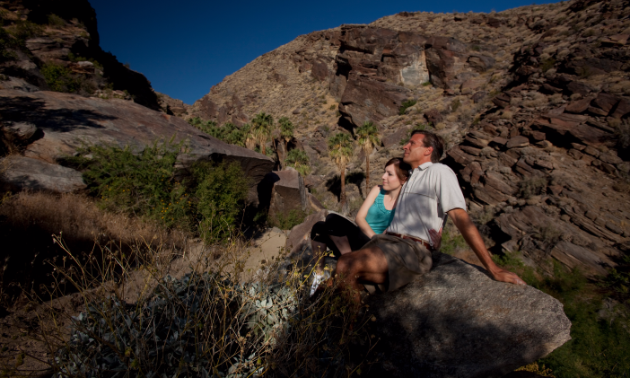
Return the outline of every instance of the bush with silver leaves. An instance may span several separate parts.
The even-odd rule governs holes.
[[[57,369],[54,377],[128,377],[132,376],[157,377],[189,376],[210,377],[250,377],[262,375],[266,369],[264,357],[271,353],[279,335],[286,334],[290,327],[289,319],[295,314],[297,303],[296,291],[287,285],[268,285],[257,283],[240,285],[210,273],[201,274],[191,273],[177,280],[167,276],[150,295],[132,306],[112,297],[97,301],[90,301],[85,312],[74,318],[70,342],[58,351],[54,364]]]

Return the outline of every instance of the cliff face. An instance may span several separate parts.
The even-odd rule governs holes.
[[[115,56],[102,50],[99,45],[99,39],[95,12],[87,0],[54,0],[45,2],[32,0],[0,1],[3,31],[0,71],[7,79],[0,83],[3,89],[15,89],[31,91],[42,90],[51,90],[69,92],[89,96],[132,99],[136,102],[152,109],[159,110],[158,99],[149,82],[142,74],[132,70],[117,61]]]
[[[627,44],[630,33],[630,9],[621,1],[580,0],[540,6],[534,5],[491,14],[460,14],[402,13],[380,19],[369,25],[350,25],[305,35],[257,59],[225,79],[192,106],[188,115],[241,125],[263,110],[276,118],[287,115],[298,126],[296,147],[305,149],[314,171],[305,179],[328,208],[336,208],[335,170],[329,159],[325,139],[335,131],[349,131],[369,120],[378,124],[383,144],[371,155],[372,177],[378,177],[386,159],[400,155],[400,140],[420,123],[442,135],[449,145],[444,162],[457,171],[471,211],[497,250],[522,251],[527,264],[545,265],[550,256],[571,267],[579,267],[591,273],[603,273],[628,248],[630,216],[629,174],[630,114],[630,49]],[[357,208],[365,189],[360,182],[347,188],[351,203]],[[364,155],[358,153],[349,166],[349,174],[363,172]],[[401,108],[405,100],[417,100],[415,106]]]

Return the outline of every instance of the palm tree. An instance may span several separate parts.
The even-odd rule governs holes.
[[[284,142],[284,147],[285,158],[288,157],[288,142],[293,138],[294,126],[290,120],[286,117],[279,118],[280,130],[280,134]]]
[[[268,137],[271,133],[273,125],[273,117],[269,114],[262,112],[257,114],[256,114],[252,120],[252,133],[258,142],[261,149],[262,154],[266,156],[266,146],[265,146]]]
[[[251,150],[254,150],[257,143],[257,139],[254,133],[254,131],[250,124],[245,124],[242,129],[243,129],[246,136],[245,141],[245,147]]]
[[[350,159],[353,153],[353,141],[349,134],[340,132],[335,134],[328,139],[328,143],[329,155],[340,171],[341,179],[341,187],[340,200],[342,209],[346,201],[345,190],[345,174],[346,166]]]
[[[295,168],[302,176],[306,176],[310,171],[309,160],[308,156],[304,150],[298,149],[292,149],[287,155],[286,161],[286,165]]]
[[[371,122],[365,122],[363,126],[359,127],[356,132],[358,138],[358,142],[365,155],[366,161],[366,193],[370,190],[369,177],[370,172],[369,163],[369,157],[372,151],[375,146],[380,144],[380,141],[377,127]]]

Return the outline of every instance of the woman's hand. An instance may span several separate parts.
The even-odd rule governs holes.
[[[435,229],[431,229],[429,230],[429,234],[431,241],[432,246],[435,250],[439,250],[441,245],[442,233],[442,228],[439,229],[441,230],[437,231]]]

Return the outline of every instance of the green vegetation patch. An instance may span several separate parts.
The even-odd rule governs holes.
[[[115,212],[122,212],[153,220],[169,228],[173,227],[197,233],[208,243],[225,239],[233,232],[239,221],[239,214],[243,211],[249,184],[238,163],[224,163],[198,162],[190,168],[187,175],[178,175],[174,166],[180,153],[186,153],[182,143],[175,143],[171,141],[161,143],[155,142],[138,153],[127,147],[122,148],[115,146],[91,146],[79,150],[79,156],[68,159],[69,163],[73,164],[83,171],[84,178],[92,192],[98,199],[101,206],[107,210]]]
[[[198,116],[187,121],[192,125],[205,133],[229,144],[237,145],[242,147],[246,147],[246,141],[251,128],[248,124],[240,128],[229,122],[226,123],[220,126],[214,121],[203,121]]]
[[[62,65],[51,62],[47,62],[41,69],[42,74],[50,89],[56,92],[77,93],[83,86],[83,79],[77,75],[73,74],[69,68]]]
[[[402,105],[399,110],[399,115],[403,115],[407,109],[408,108],[415,105],[417,102],[417,100],[415,99],[410,99],[403,102]]]
[[[287,166],[295,168],[303,177],[310,173],[310,169],[309,160],[308,156],[304,150],[298,149],[293,149],[287,153],[287,157],[285,163]]]
[[[59,16],[55,14],[49,14],[47,17],[48,25],[56,27],[63,27],[67,24],[65,20]]]
[[[270,226],[274,226],[279,228],[282,230],[291,230],[295,226],[301,224],[307,216],[306,212],[299,210],[293,209],[287,214],[277,214],[274,219],[270,219]]]
[[[500,265],[517,273],[530,285],[558,299],[564,306],[564,311],[572,323],[571,332],[571,340],[538,362],[549,368],[557,378],[581,377],[628,377],[630,370],[630,323],[627,318],[630,311],[627,300],[623,303],[611,301],[611,296],[620,300],[628,297],[616,296],[614,288],[618,288],[622,294],[628,278],[627,271],[620,277],[619,272],[611,274],[600,282],[589,280],[578,269],[568,270],[559,263],[554,261],[552,277],[542,277],[530,267],[524,265],[516,253],[509,253],[502,256],[492,258]],[[602,310],[608,307],[608,315]]]

